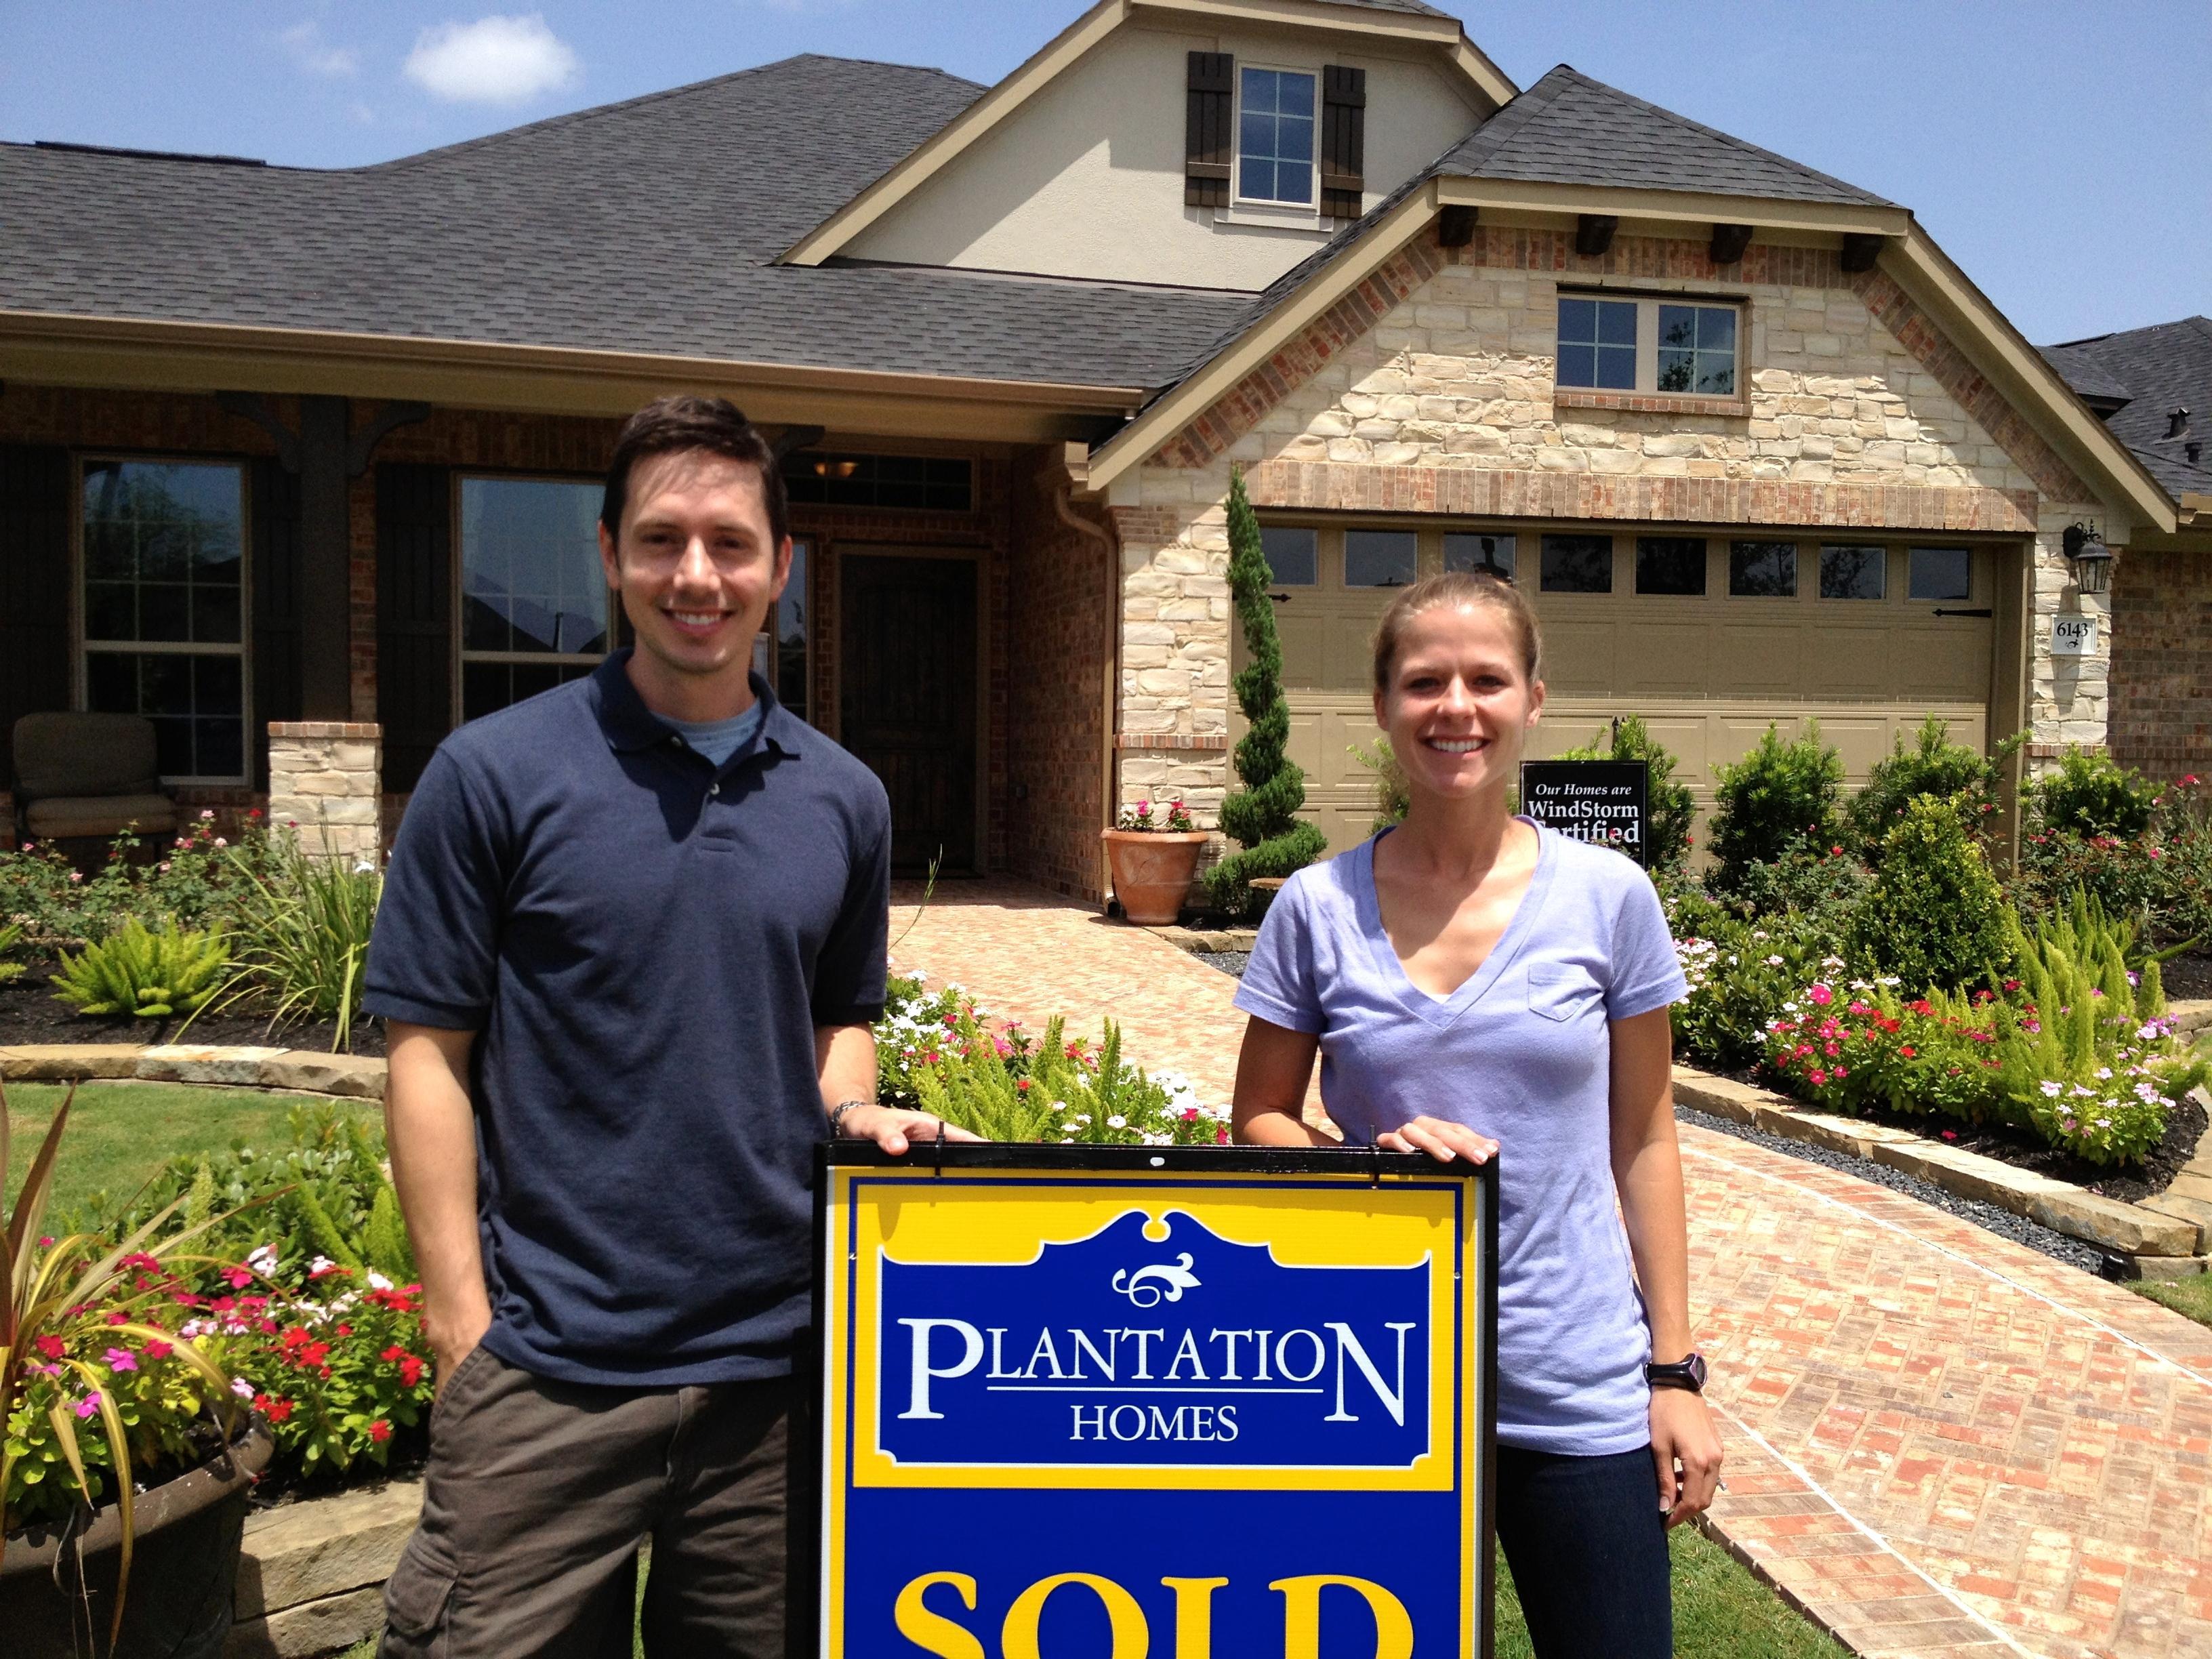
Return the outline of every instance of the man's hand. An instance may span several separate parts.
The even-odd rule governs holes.
[[[842,1136],[871,1141],[894,1156],[906,1153],[912,1143],[938,1141],[979,1143],[981,1137],[925,1113],[869,1104],[859,1106],[846,1114],[840,1125]]]
[[[1656,1468],[1659,1498],[1669,1528],[1705,1512],[1712,1502],[1723,1462],[1723,1448],[1705,1400],[1693,1391],[1669,1388],[1651,1389],[1650,1416],[1652,1450]]]
[[[450,1378],[480,1343],[492,1320],[488,1298],[479,1295],[473,1308],[460,1310],[450,1319],[441,1316],[439,1310],[426,1305],[424,1315],[424,1332],[434,1354],[434,1396],[441,1394]]]
[[[1458,1158],[1480,1166],[1498,1152],[1498,1142],[1460,1123],[1422,1115],[1377,1136],[1374,1144],[1383,1151],[1423,1152],[1447,1164]]]

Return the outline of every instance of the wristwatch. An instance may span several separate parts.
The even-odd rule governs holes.
[[[1702,1355],[1692,1352],[1683,1360],[1667,1364],[1648,1363],[1644,1369],[1649,1387],[1679,1389],[1701,1394],[1708,1376],[1707,1363]]]
[[[828,1119],[830,1139],[842,1138],[842,1120],[853,1110],[861,1109],[872,1103],[857,1100],[846,1100],[838,1104],[830,1111]]]

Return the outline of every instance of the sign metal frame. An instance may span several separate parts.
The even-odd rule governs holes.
[[[1364,1149],[922,1143],[896,1158],[864,1140],[822,1143],[816,1155],[814,1322],[798,1358],[790,1473],[789,1654],[795,1659],[861,1659],[843,1644],[846,1500],[863,1487],[991,1503],[995,1487],[1014,1503],[1063,1492],[1158,1506],[1160,1527],[1173,1527],[1176,1505],[1239,1494],[1262,1514],[1282,1487],[1297,1487],[1300,1501],[1373,1504],[1398,1491],[1431,1504],[1447,1492],[1461,1516],[1457,1659],[1492,1659],[1493,1636],[1497,1370],[1498,1165],[1443,1164],[1425,1156]],[[1292,1190],[1315,1192],[1316,1206],[1337,1206],[1363,1188],[1396,1188],[1408,1206],[1454,1183],[1456,1254],[1448,1285],[1431,1290],[1451,1312],[1449,1403],[1424,1396],[1451,1426],[1452,1449],[1430,1469],[1381,1468],[1368,1480],[1360,1468],[1237,1467],[1208,1481],[1186,1469],[1068,1468],[1010,1463],[1005,1470],[892,1470],[879,1448],[866,1464],[855,1455],[859,1421],[873,1383],[855,1384],[858,1348],[874,1355],[876,1332],[860,1328],[863,1306],[881,1323],[875,1292],[860,1291],[859,1191],[908,1191],[938,1182],[1004,1198],[1010,1188],[1064,1188],[1096,1213],[1098,1198],[1127,1192],[1131,1209],[1143,1207],[1145,1188],[1158,1188],[1150,1227],[1190,1218],[1173,1202],[1199,1188],[1279,1201]],[[1152,1651],[1166,1659],[1178,1651],[1181,1627],[1155,1621]],[[879,1557],[888,1540],[872,1537],[854,1547]],[[902,1639],[885,1652],[925,1651]],[[882,1251],[876,1282],[896,1261]],[[1420,1650],[1441,1653],[1428,1636]]]

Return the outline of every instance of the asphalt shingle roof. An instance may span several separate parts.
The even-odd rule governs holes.
[[[2185,445],[2212,443],[2212,319],[2201,315],[2042,348],[2045,356],[2084,398],[2094,396],[2094,386],[2118,383],[2130,392],[2130,402],[2107,418],[2106,426],[2130,448],[2162,486],[2172,494],[2212,494],[2212,464],[2188,462]],[[2191,411],[2187,434],[2168,439],[2169,414],[2179,407]]]
[[[777,253],[966,107],[984,88],[939,70],[805,56],[369,167],[330,170],[230,166],[16,144],[0,147],[0,308],[428,337],[1086,385],[1148,386],[1164,377],[1248,306],[1248,295],[905,267],[775,265]]]

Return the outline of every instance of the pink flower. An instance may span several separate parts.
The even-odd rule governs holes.
[[[1808,1000],[1819,1006],[1827,1006],[1833,1001],[1833,993],[1827,986],[1815,983],[1808,993]]]
[[[98,1413],[100,1395],[96,1392],[75,1403],[73,1408],[75,1414],[82,1419],[89,1419]]]
[[[127,1350],[112,1347],[104,1353],[104,1362],[112,1372],[136,1371],[138,1368],[137,1358]]]
[[[149,1340],[145,1343],[144,1352],[147,1358],[157,1360],[167,1358],[173,1352],[173,1345],[159,1340]]]
[[[1829,1081],[1828,1073],[1821,1068],[1815,1067],[1808,1072],[1808,1079],[1816,1086],[1823,1086]]]
[[[1947,1141],[1956,1141],[1958,1138],[1957,1133],[1953,1130],[1947,1129],[1941,1132],[1941,1138]]]
[[[252,1282],[253,1273],[245,1267],[234,1267],[226,1271],[222,1276],[234,1289],[244,1290]]]

